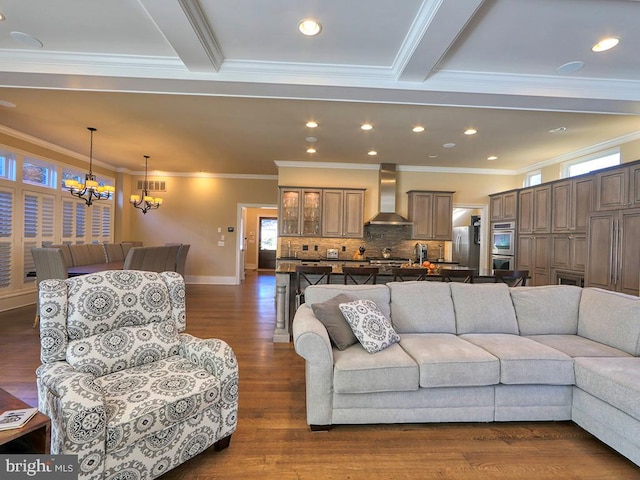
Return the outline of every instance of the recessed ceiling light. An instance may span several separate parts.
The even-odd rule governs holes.
[[[298,24],[298,28],[301,33],[306,36],[315,36],[319,34],[322,28],[320,24],[316,21],[312,19],[304,19]]]
[[[425,131],[425,127],[421,126],[422,125],[417,125],[412,128],[412,131],[416,133],[420,133]]]
[[[314,128],[318,127],[318,123],[314,121],[310,121],[306,123],[306,127],[310,128]]]
[[[436,158],[439,156],[436,154],[431,154],[427,156],[430,158]]]
[[[0,21],[4,21],[6,18],[4,14],[0,13]]]
[[[445,148],[452,148],[456,146],[456,144],[454,143],[446,143],[442,145]]]
[[[477,130],[473,128],[469,128],[464,131],[465,136],[466,135],[475,135],[477,132]]]
[[[39,48],[43,48],[43,43],[36,38],[28,34],[23,32],[14,31],[10,32],[10,36],[15,40],[20,42],[28,46]]]
[[[310,143],[314,143],[317,142],[318,139],[316,137],[310,136],[311,137],[306,137],[306,139],[305,140]]]
[[[368,123],[364,123],[366,124],[362,124],[360,128],[363,130],[368,131],[373,129],[373,125],[372,125]]]
[[[312,154],[316,153],[318,151],[313,147],[308,147],[306,151],[307,153]]]
[[[557,68],[557,72],[561,74],[570,74],[575,73],[581,70],[584,66],[584,62],[580,61],[572,61],[567,63],[566,63]]]
[[[620,42],[619,38],[613,37],[609,37],[601,40],[592,46],[592,52],[603,52],[615,47]]]
[[[13,103],[5,100],[0,100],[0,106],[2,106],[10,108],[15,108],[16,106],[17,105]]]
[[[568,128],[563,126],[561,127],[554,128],[549,130],[549,133],[555,134],[556,133],[562,133],[566,131],[567,129]]]
[[[490,156],[486,158],[488,159],[486,160],[493,161],[498,159],[498,157],[496,156]]]
[[[374,150],[370,150],[367,154],[370,156],[375,156],[379,153],[378,152]]]

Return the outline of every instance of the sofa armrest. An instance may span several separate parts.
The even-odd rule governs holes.
[[[303,303],[298,309],[295,314],[292,327],[294,345],[296,352],[308,362],[316,366],[333,367],[333,353],[331,344],[328,333],[325,327],[317,318],[310,307]]]
[[[224,438],[230,435],[235,431],[237,424],[238,400],[238,366],[237,359],[233,350],[227,343],[219,339],[201,339],[185,333],[179,335],[180,342],[179,355],[189,360],[194,364],[203,368],[209,373],[219,379],[221,384],[221,413],[222,423],[219,438]]]
[[[103,392],[94,382],[95,375],[78,371],[66,362],[60,361],[42,365],[36,370],[38,391],[38,409],[51,418],[51,454],[75,454],[86,460],[79,466],[83,478],[91,478],[95,475],[101,476],[104,468],[106,428],[106,416]]]

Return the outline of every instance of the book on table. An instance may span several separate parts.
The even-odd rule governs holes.
[[[20,428],[24,426],[39,410],[36,408],[23,408],[25,409],[10,410],[3,412],[0,416],[0,431],[4,430]]]

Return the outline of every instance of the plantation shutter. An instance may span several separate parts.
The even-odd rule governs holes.
[[[11,285],[12,253],[13,213],[13,203],[14,195],[12,191],[8,190],[0,190],[0,288],[6,288]]]

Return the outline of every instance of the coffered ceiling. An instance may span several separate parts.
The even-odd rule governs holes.
[[[629,0],[288,0],[274,0],[0,0],[0,104],[0,132],[49,142],[86,157],[88,150],[88,126],[95,126],[94,159],[117,170],[141,172],[144,155],[150,155],[149,168],[179,174],[195,172],[274,175],[278,164],[333,162],[368,165],[384,162],[441,169],[493,169],[504,172],[521,172],[539,165],[602,149],[640,137],[640,28],[640,2]],[[299,21],[313,17],[323,25],[319,36],[305,37],[297,29]],[[619,38],[620,44],[608,52],[592,53],[591,46],[607,35]],[[359,129],[364,121],[374,125],[370,132]],[[320,124],[315,130],[304,126],[310,119]],[[411,132],[417,124],[426,127],[423,133]],[[478,129],[476,135],[464,135],[466,128]],[[311,144],[317,153],[305,153]]]

